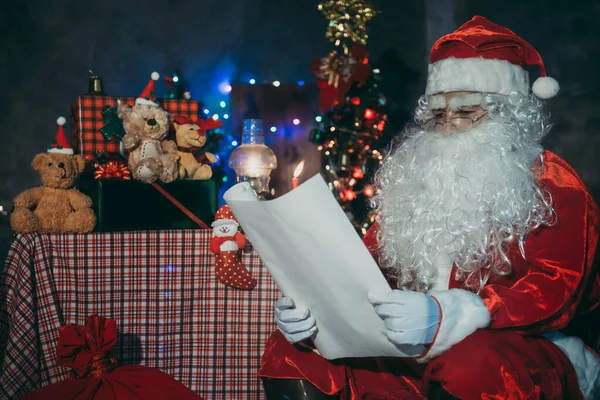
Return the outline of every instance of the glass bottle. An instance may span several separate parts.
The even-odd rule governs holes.
[[[269,185],[271,171],[277,167],[277,160],[275,155],[271,149],[264,144],[264,134],[262,121],[257,119],[248,119],[244,121],[241,145],[232,152],[229,161],[229,166],[235,170],[237,178],[237,182],[242,182],[246,181],[250,183],[259,198],[264,198],[268,197],[270,192]]]

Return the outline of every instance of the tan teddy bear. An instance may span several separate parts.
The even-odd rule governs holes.
[[[154,89],[154,80],[158,79],[158,73],[152,73],[152,79],[142,93],[136,100],[136,104],[132,107],[128,105],[119,107],[118,114],[123,121],[123,126],[126,133],[122,139],[125,149],[130,152],[128,161],[129,167],[135,179],[148,183],[154,182],[158,179],[166,183],[174,181],[177,177],[177,162],[178,158],[176,142],[165,139],[169,131],[170,123],[169,114],[157,105]]]
[[[213,154],[202,149],[206,142],[206,131],[212,129],[222,126],[222,121],[216,120],[210,118],[205,121],[199,120],[195,122],[184,116],[176,116],[174,123],[176,134],[177,147],[179,158],[179,179],[205,180],[210,179],[212,175],[212,169],[209,164],[217,161],[217,157]]]
[[[14,200],[14,211],[11,215],[10,222],[12,229],[17,233],[31,233],[35,232],[54,233],[85,233],[90,232],[95,228],[96,218],[91,208],[92,202],[90,198],[73,188],[76,180],[85,167],[84,159],[80,156],[74,156],[66,138],[63,126],[66,120],[62,117],[57,121],[60,125],[54,142],[46,153],[37,154],[34,158],[32,164],[33,169],[40,173],[43,186],[30,189],[19,194]]]

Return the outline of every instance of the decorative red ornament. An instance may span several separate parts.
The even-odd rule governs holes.
[[[353,172],[353,173],[352,177],[356,179],[361,179],[364,177],[364,173],[361,168],[355,168]]]
[[[370,109],[366,109],[364,114],[364,118],[368,120],[373,119],[375,117],[375,113],[374,111]]]
[[[379,131],[383,131],[385,127],[385,121],[381,120],[377,126],[377,128]]]
[[[360,98],[358,97],[353,97],[351,100],[352,104],[355,105],[360,105]]]
[[[94,179],[116,179],[131,180],[131,173],[127,166],[124,162],[116,161],[110,161],[105,164],[99,165],[96,168],[94,175]]]
[[[316,78],[316,82],[319,89],[319,99],[322,110],[327,111],[336,105],[344,103],[346,94],[350,89],[353,82],[364,83],[371,73],[371,69],[368,63],[368,52],[361,44],[356,44],[349,50],[348,54],[339,54],[334,50],[324,57],[317,57],[313,62],[311,66],[311,72],[315,74]]]
[[[367,185],[364,189],[363,192],[366,197],[372,197],[374,194],[374,189],[371,185]]]
[[[228,205],[223,205],[216,213],[214,222],[211,225],[213,229],[213,235],[210,242],[210,250],[215,256],[215,273],[218,280],[225,285],[238,289],[249,290],[253,289],[256,285],[257,281],[240,261],[238,251],[246,246],[246,239],[245,235],[238,231],[239,224]]]

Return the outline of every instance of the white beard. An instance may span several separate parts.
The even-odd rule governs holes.
[[[535,163],[541,158],[542,146],[506,125],[492,120],[484,122],[469,131],[445,136],[432,132],[415,129],[407,131],[408,137],[386,160],[375,178],[381,192],[373,201],[381,217],[379,242],[382,246],[382,267],[391,269],[398,278],[398,286],[405,289],[423,291],[431,289],[440,274],[446,282],[453,262],[464,277],[484,268],[487,274],[479,274],[477,287],[482,287],[490,272],[503,275],[511,272],[510,264],[505,254],[506,246],[546,220],[550,206],[537,184],[538,172],[532,171]]]

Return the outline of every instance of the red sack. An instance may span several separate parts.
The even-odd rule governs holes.
[[[36,399],[42,400],[55,399],[95,399],[99,400],[118,399],[163,399],[202,400],[199,396],[171,377],[157,369],[136,365],[118,367],[116,360],[110,358],[108,354],[117,341],[116,325],[114,320],[94,315],[88,317],[85,326],[69,324],[60,328],[60,335],[57,352],[57,364],[71,368],[70,379],[44,387],[28,394],[21,399],[29,400]]]

